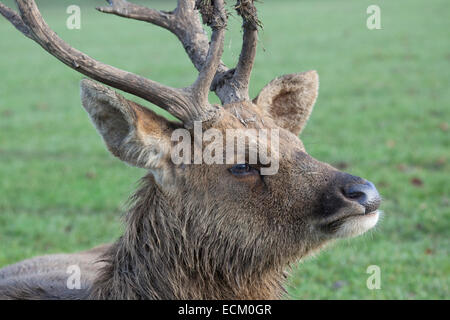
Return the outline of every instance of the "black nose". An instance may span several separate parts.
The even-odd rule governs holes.
[[[366,214],[377,210],[381,202],[381,198],[376,188],[372,182],[366,181],[365,183],[353,184],[348,186],[344,189],[344,193],[345,197],[360,204],[365,207],[365,212]]]

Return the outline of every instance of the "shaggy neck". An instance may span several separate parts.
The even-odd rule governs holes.
[[[195,216],[195,213],[179,212],[169,205],[163,193],[154,183],[153,178],[145,177],[141,187],[132,198],[132,206],[126,218],[126,232],[111,248],[105,257],[106,265],[93,285],[90,296],[94,299],[277,299],[283,292],[281,281],[284,277],[283,272],[269,267],[265,270],[256,272],[243,267],[237,268],[226,260],[231,258],[218,256],[221,252],[225,255],[229,248],[221,248],[219,243],[215,249],[198,243],[199,239],[189,226],[189,217]],[[236,260],[241,259],[237,255]]]

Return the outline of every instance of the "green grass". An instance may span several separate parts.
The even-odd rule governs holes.
[[[450,45],[448,33],[450,22],[446,14],[450,9],[449,0],[400,0],[394,1],[336,0],[266,1],[258,5],[264,26],[254,70],[251,91],[253,97],[270,80],[281,74],[317,69],[321,78],[320,96],[302,139],[311,155],[323,161],[345,167],[345,171],[368,178],[376,184],[384,198],[384,217],[376,230],[360,238],[341,241],[313,258],[309,258],[292,271],[288,288],[291,299],[449,299],[450,143]],[[0,20],[0,267],[32,256],[55,252],[73,252],[114,240],[121,233],[120,214],[123,204],[144,171],[126,166],[109,155],[81,106],[78,87],[81,76],[60,63],[14,29],[4,19]],[[43,1],[38,1],[47,21],[69,43],[102,61],[178,88],[190,84],[196,75],[180,44],[167,32],[147,24],[98,13],[93,8],[105,1]],[[225,62],[230,66],[236,61],[240,47],[239,20],[234,16],[226,42]],[[82,29],[73,31],[65,29],[66,6],[78,2],[82,9]],[[371,3],[381,6],[382,30],[369,31],[366,27],[366,9]],[[378,265],[381,269],[381,290],[369,290],[366,286],[368,265]],[[158,8],[171,8],[171,3],[150,1]]]

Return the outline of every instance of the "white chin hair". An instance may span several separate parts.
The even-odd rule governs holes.
[[[379,220],[380,214],[378,210],[373,212],[365,215],[361,215],[350,217],[342,224],[335,234],[336,237],[341,238],[355,237],[364,233],[375,226]]]

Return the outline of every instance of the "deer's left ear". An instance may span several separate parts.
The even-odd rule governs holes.
[[[94,81],[85,79],[81,84],[81,95],[83,106],[88,113],[95,127],[102,137],[107,147],[111,153],[125,162],[131,165],[143,168],[150,169],[152,172],[160,174],[170,164],[171,132],[177,128],[175,124],[156,114],[152,111],[138,104],[126,99],[114,91]]]
[[[297,135],[303,130],[312,110],[318,95],[319,79],[316,71],[308,71],[306,72],[286,75],[276,78],[263,88],[257,98],[253,102],[260,107],[266,113],[273,118],[277,125],[290,131]]]

